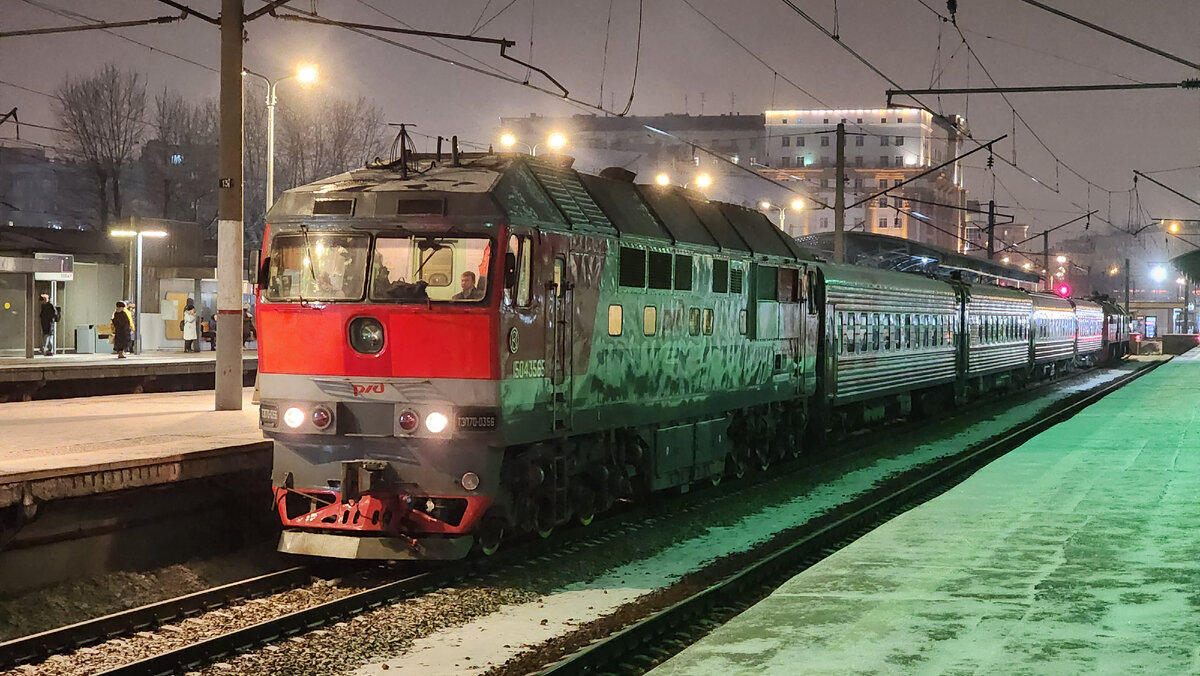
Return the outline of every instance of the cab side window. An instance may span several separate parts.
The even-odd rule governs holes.
[[[505,287],[505,304],[521,307],[529,307],[531,298],[532,240],[530,236],[519,236],[514,234],[509,237],[507,252],[514,255],[516,279],[515,287]]]

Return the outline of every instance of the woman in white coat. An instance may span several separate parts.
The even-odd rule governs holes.
[[[181,321],[185,352],[199,352],[198,342],[199,336],[199,328],[198,317],[195,308],[190,299],[185,309],[183,318]]]

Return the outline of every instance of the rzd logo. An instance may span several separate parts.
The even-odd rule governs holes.
[[[384,383],[362,384],[352,383],[353,395],[357,397],[367,394],[384,394]]]

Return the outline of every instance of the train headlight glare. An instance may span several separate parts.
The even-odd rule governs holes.
[[[312,412],[312,423],[319,429],[325,430],[332,422],[332,414],[329,409],[323,406],[319,406]]]
[[[425,425],[429,432],[436,434],[440,433],[445,430],[448,424],[448,417],[443,413],[435,411],[429,414],[425,420]]]
[[[305,415],[303,410],[297,407],[289,407],[285,412],[283,418],[284,421],[287,426],[294,429],[300,427],[303,423],[305,419]]]
[[[401,429],[407,432],[411,432],[415,431],[419,424],[419,419],[415,412],[407,410],[401,413],[398,418],[398,423]]]
[[[461,477],[460,481],[463,488],[470,491],[474,491],[478,488],[480,481],[478,475],[472,472],[467,472]]]
[[[366,354],[374,354],[380,352],[384,344],[384,328],[378,320],[372,317],[358,317],[351,322],[349,329],[349,338],[351,346],[355,351]]]

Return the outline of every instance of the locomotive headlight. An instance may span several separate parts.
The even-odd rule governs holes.
[[[425,425],[429,432],[436,434],[440,433],[446,429],[449,421],[447,416],[443,413],[435,411],[429,414],[425,420]]]
[[[384,328],[378,320],[372,317],[359,317],[350,322],[349,333],[350,344],[355,351],[366,354],[374,354],[380,352],[384,344]]]
[[[294,429],[300,427],[304,422],[306,416],[303,410],[297,407],[290,407],[284,412],[283,419],[287,426]]]
[[[471,491],[473,491],[477,489],[480,483],[478,475],[472,472],[466,472],[461,477],[460,482],[464,489]]]
[[[319,429],[324,430],[331,424],[333,417],[331,411],[327,408],[323,406],[317,406],[312,413],[312,423]]]

